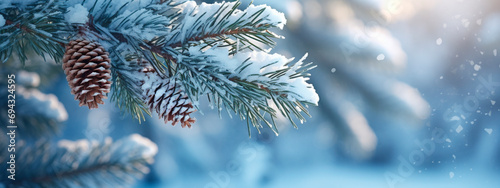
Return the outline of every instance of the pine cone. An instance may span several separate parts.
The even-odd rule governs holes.
[[[79,106],[86,105],[90,108],[88,109],[98,108],[98,104],[105,104],[102,100],[107,98],[106,93],[109,93],[111,84],[109,80],[111,77],[110,62],[110,58],[108,57],[108,53],[99,43],[86,40],[77,39],[69,42],[66,46],[66,51],[63,58],[63,68],[65,72],[67,80],[71,89],[71,93],[75,95],[75,99],[80,101]]]
[[[151,112],[155,111],[160,117],[164,119],[165,123],[172,120],[172,125],[174,125],[178,122],[180,122],[182,127],[191,127],[191,123],[193,123],[197,120],[188,115],[196,111],[190,100],[187,95],[183,93],[181,89],[181,85],[173,78],[169,79],[162,79],[155,75],[156,74],[145,74],[145,80],[142,85],[144,100],[149,107]]]

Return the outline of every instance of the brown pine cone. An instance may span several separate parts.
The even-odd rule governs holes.
[[[111,82],[109,79],[111,78],[111,63],[108,52],[98,43],[85,40],[78,39],[69,42],[66,46],[66,51],[63,57],[63,68],[65,72],[67,80],[71,89],[71,93],[75,95],[75,99],[80,101],[79,106],[86,105],[90,108],[88,109],[98,108],[98,104],[105,104],[102,100],[108,98],[105,94],[110,92]]]
[[[149,107],[151,112],[155,111],[159,116],[159,117],[164,119],[165,123],[172,120],[172,125],[174,125],[178,122],[180,122],[182,127],[191,127],[191,123],[194,123],[197,119],[190,117],[190,114],[196,111],[190,100],[186,94],[182,91],[179,83],[173,78],[162,79],[154,74],[148,74],[144,76],[145,80],[142,83],[143,94],[143,98],[146,103]]]

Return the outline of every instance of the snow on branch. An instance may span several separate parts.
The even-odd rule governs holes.
[[[40,82],[40,78],[37,74],[24,71],[20,71],[16,74],[16,104],[15,102],[16,115],[15,124],[19,130],[20,137],[25,139],[34,138],[39,138],[48,135],[54,135],[60,132],[61,124],[62,122],[67,120],[68,117],[67,112],[63,105],[55,95],[42,93],[36,88]],[[2,108],[0,111],[0,120],[7,123],[9,119],[7,111],[10,108]],[[11,94],[7,91],[7,85],[0,84],[0,97],[7,98],[7,94]],[[7,101],[1,101],[0,105],[7,106]],[[5,79],[0,79],[1,83],[7,83]],[[4,126],[0,128],[5,131],[6,127]],[[11,69],[7,69],[7,71],[12,71]]]
[[[17,54],[22,60],[27,59],[25,52],[27,45],[40,55],[48,54],[58,62],[64,53],[64,47],[70,40],[83,39],[100,44],[109,54],[111,61],[112,100],[116,102],[117,106],[129,112],[137,119],[144,119],[144,113],[151,114],[146,105],[152,106],[171,105],[157,101],[144,101],[144,98],[163,99],[161,95],[149,92],[147,97],[143,96],[145,88],[140,86],[146,79],[138,74],[143,60],[153,69],[152,73],[164,83],[170,80],[174,83],[180,82],[182,90],[197,109],[199,98],[203,95],[208,95],[213,106],[217,106],[220,112],[223,108],[247,120],[248,124],[260,128],[263,121],[277,133],[274,120],[280,112],[294,124],[294,118],[301,122],[306,121],[302,114],[310,115],[306,109],[309,104],[317,106],[319,98],[313,86],[307,82],[310,76],[308,71],[316,67],[310,63],[304,63],[306,55],[297,62],[278,54],[269,54],[270,49],[275,45],[274,39],[283,38],[272,31],[272,29],[282,29],[286,23],[285,15],[266,5],[251,5],[242,9],[240,1],[208,4],[204,3],[198,5],[195,1],[157,0],[73,0],[67,1],[45,0],[40,2],[28,1],[23,6],[19,4],[0,7],[1,14],[6,21],[4,26],[0,26],[0,35],[5,36],[0,38],[0,60],[5,61],[13,54]],[[180,117],[176,108],[166,108],[155,112],[171,115],[161,115],[169,121],[174,117]],[[86,51],[79,46],[74,46],[74,58],[79,57],[77,50],[91,55],[96,53]],[[186,114],[195,110],[188,110],[181,119],[186,121],[181,125],[191,125],[192,121]],[[177,105],[191,108],[190,103],[183,101],[177,101]],[[84,60],[67,58],[66,61],[78,62]],[[75,65],[73,72],[79,72],[81,67]],[[269,102],[274,103],[275,109],[270,107]],[[25,37],[19,42],[20,35]]]
[[[0,62],[5,63],[13,53],[16,53],[23,64],[28,58],[25,53],[30,49],[34,50],[36,54],[45,58],[45,54],[56,60],[60,60],[64,52],[64,50],[62,46],[66,41],[62,35],[70,33],[66,29],[66,25],[63,14],[65,10],[62,6],[57,6],[62,2],[57,0],[43,0],[39,1],[12,1],[1,4],[0,9],[0,13],[5,21],[4,25],[0,27],[0,56]]]
[[[191,47],[188,52],[190,56],[206,56],[205,63],[210,63],[216,65],[218,70],[230,73],[227,79],[235,79],[253,83],[257,83],[269,90],[278,92],[282,94],[287,94],[289,100],[294,101],[299,101],[317,105],[319,98],[313,86],[307,83],[309,74],[303,74],[316,67],[309,63],[303,66],[303,62],[307,56],[307,54],[296,63],[292,63],[294,59],[289,59],[279,54],[270,54],[261,51],[257,51],[238,53],[231,57],[228,57],[229,52],[229,48],[213,48],[203,51],[198,47]],[[204,64],[198,65],[203,66]]]
[[[223,107],[239,115],[242,119],[246,119],[256,128],[262,127],[260,122],[264,122],[277,133],[273,118],[276,118],[276,109],[280,112],[294,124],[291,113],[302,122],[306,120],[301,113],[309,114],[305,107],[309,104],[317,105],[319,98],[313,86],[307,82],[309,74],[306,72],[316,67],[309,63],[304,65],[305,56],[295,63],[290,59],[278,54],[271,54],[261,51],[238,53],[229,58],[229,48],[217,47],[203,51],[198,47],[192,47],[183,54],[180,63],[179,78],[183,81],[186,91],[192,100],[196,101],[200,95],[207,94],[211,97],[212,105],[217,107],[221,112]],[[278,109],[269,108],[268,99],[276,105]],[[268,122],[265,117],[267,113],[273,121]]]
[[[13,185],[5,185],[8,187],[114,187],[118,186],[131,185],[136,179],[149,172],[147,165],[152,163],[153,158],[156,154],[158,149],[156,145],[148,139],[136,134],[135,134],[114,142],[109,138],[103,143],[85,140],[73,141],[62,140],[58,142],[56,148],[51,144],[46,142],[29,147],[21,147],[16,156],[21,157],[17,160],[24,162],[17,164],[19,169],[30,169],[19,171]]]
[[[269,29],[275,27],[282,29],[286,22],[284,14],[275,10],[265,5],[251,5],[243,10],[239,10],[240,2],[229,2],[209,4],[203,3],[198,6],[195,2],[189,1],[183,4],[185,14],[180,24],[174,26],[174,29],[171,35],[167,37],[166,41],[168,46],[174,47],[191,43],[198,44],[201,40],[205,45],[212,46],[220,41],[229,45],[234,46],[232,50],[249,48],[262,49],[253,43],[258,42],[271,46],[275,43],[270,39],[280,37],[268,30]],[[240,40],[243,47],[238,47],[235,40],[227,40],[228,36]]]
[[[65,15],[65,20],[70,24],[84,24],[89,21],[88,15],[89,13],[87,9],[80,4],[77,4],[72,7],[70,7],[67,9],[68,11]]]
[[[111,23],[109,29],[115,30],[140,39],[149,41],[154,39],[155,37],[165,35],[171,32],[166,26],[170,23],[168,18],[160,15],[155,15],[152,10],[140,9],[132,12],[127,10],[122,14],[114,19]]]

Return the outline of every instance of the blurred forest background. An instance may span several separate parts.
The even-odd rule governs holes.
[[[196,113],[197,123],[190,129],[183,129],[179,126],[166,125],[155,116],[140,124],[130,116],[124,115],[110,102],[93,111],[80,107],[71,94],[62,70],[50,77],[42,75],[40,90],[57,96],[67,112],[67,118],[59,138],[72,140],[87,139],[102,141],[109,136],[116,140],[137,133],[152,140],[159,148],[149,175],[136,183],[134,187],[203,187],[207,188],[224,187],[254,188],[307,187],[444,187],[498,187],[500,167],[499,127],[500,117],[500,58],[497,51],[500,47],[500,2],[492,0],[305,0],[254,0],[253,4],[266,4],[285,13],[288,20],[285,30],[279,32],[286,40],[278,40],[274,51],[290,57],[300,57],[305,53],[310,53],[308,59],[319,66],[312,71],[311,79],[320,97],[319,107],[310,107],[313,116],[296,130],[283,118],[280,123],[280,135],[276,137],[271,130],[266,129],[260,134],[252,130],[252,137],[248,139],[246,122],[229,118],[225,113],[220,120],[216,111],[209,108],[201,109],[204,114]],[[434,135],[436,131],[444,134],[443,143]],[[248,5],[251,1],[245,0],[242,5]],[[44,79],[55,81],[44,83]]]

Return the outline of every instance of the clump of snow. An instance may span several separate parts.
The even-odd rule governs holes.
[[[35,89],[26,89],[22,87],[19,87],[18,92],[20,99],[20,103],[26,104],[30,104],[33,108],[22,108],[26,110],[21,110],[20,113],[41,115],[47,118],[56,120],[60,122],[67,120],[68,116],[67,112],[62,103],[58,99],[55,95],[51,94],[45,94]]]
[[[81,153],[82,152],[86,152],[91,149],[91,145],[87,139],[82,139],[75,141],[68,140],[64,139],[57,142],[57,145],[59,148],[63,148],[70,152],[77,152]]]
[[[116,150],[119,151],[126,151],[129,155],[133,154],[129,152],[128,151],[136,151],[138,150],[142,152],[132,152],[134,153],[138,155],[139,156],[130,156],[132,157],[151,158],[155,156],[158,151],[158,148],[156,144],[147,138],[144,137],[138,134],[133,134],[131,135],[118,141],[117,141],[115,145],[121,145],[121,147],[127,147],[132,148],[126,150],[122,148]],[[113,148],[110,149],[113,150]]]
[[[139,158],[144,159],[150,161],[158,151],[157,145],[147,138],[143,137],[138,134],[133,134],[125,138],[119,140],[113,143],[110,137],[105,138],[103,142],[98,142],[94,140],[90,141],[86,139],[76,140],[77,141],[63,140],[59,141],[57,144],[59,148],[65,149],[70,152],[75,152],[80,154],[79,157],[86,157],[91,154],[92,154],[94,150],[99,149],[104,146],[110,146],[108,150],[106,156],[108,157],[103,157],[102,160],[110,160],[110,157],[120,158],[117,162],[124,163],[129,163],[129,162]],[[100,157],[98,156],[90,156],[93,157]]]
[[[278,28],[283,29],[283,28],[287,21],[284,15],[284,13],[278,11],[266,5],[258,5],[256,6],[252,4],[246,10],[247,14],[250,15],[251,15],[262,9],[264,9],[264,12],[261,14],[263,15],[262,17],[270,23],[275,24]]]
[[[68,23],[85,24],[89,19],[88,17],[89,13],[86,7],[85,7],[80,4],[77,4],[67,9],[68,11],[65,15],[65,19]]]
[[[0,27],[3,27],[4,26],[6,21],[2,15],[0,13]]]
[[[195,1],[188,1],[184,3],[179,7],[183,9],[183,11],[187,13],[188,14],[192,14],[197,13],[193,11],[196,9],[197,5]]]
[[[19,84],[26,86],[36,87],[39,86],[40,82],[40,78],[38,74],[25,71],[19,71],[18,74],[16,81]]]

